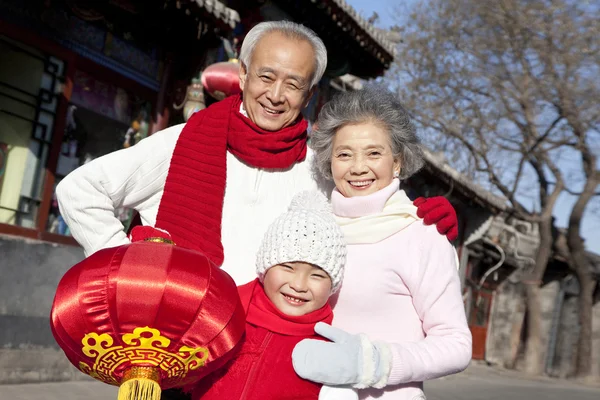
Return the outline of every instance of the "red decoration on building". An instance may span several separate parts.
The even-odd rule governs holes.
[[[59,283],[51,313],[51,326],[54,337],[72,364],[85,373],[106,383],[120,386],[119,399],[159,399],[161,390],[191,384],[223,365],[233,356],[244,333],[245,316],[234,281],[201,253],[176,246],[166,237],[152,237],[127,245],[101,250],[71,268]]]
[[[206,68],[202,73],[201,79],[204,89],[213,97],[218,100],[222,100],[226,97],[240,93],[241,91],[239,84],[239,72],[240,64],[236,61],[230,61],[228,62],[221,62],[213,64]]]

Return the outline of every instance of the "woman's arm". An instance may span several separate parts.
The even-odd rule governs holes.
[[[457,271],[455,251],[451,244],[443,237],[437,234],[434,227],[425,228],[426,239],[421,241],[419,266],[408,270],[408,276],[403,277],[413,299],[414,306],[421,320],[426,337],[422,341],[388,345],[392,361],[388,384],[396,384],[433,379],[462,371],[467,367],[471,359],[472,345],[471,334],[467,324],[462,297],[459,276]]]

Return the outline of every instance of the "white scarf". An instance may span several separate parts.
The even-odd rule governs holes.
[[[404,229],[414,222],[421,219],[417,215],[417,209],[403,190],[398,190],[387,200],[381,212],[360,217],[352,218],[335,216],[336,221],[340,226],[344,234],[347,244],[370,244],[379,242]]]

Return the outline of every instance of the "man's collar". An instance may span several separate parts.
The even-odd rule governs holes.
[[[240,114],[246,117],[247,118],[249,118],[247,113],[244,107],[244,104],[243,101],[240,105],[240,109],[239,110]]]

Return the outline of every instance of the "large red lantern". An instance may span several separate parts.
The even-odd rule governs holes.
[[[202,72],[201,81],[204,88],[211,96],[218,100],[222,100],[226,97],[240,93],[241,91],[239,84],[239,72],[240,64],[235,60],[231,60],[227,62],[220,62],[210,65]]]
[[[223,365],[233,356],[244,333],[245,316],[234,281],[199,252],[179,247],[164,239],[151,238],[139,242],[98,251],[69,270],[59,283],[51,313],[51,324],[54,337],[72,364],[85,373],[106,383],[120,386],[118,399],[159,399],[161,390],[189,385]]]

